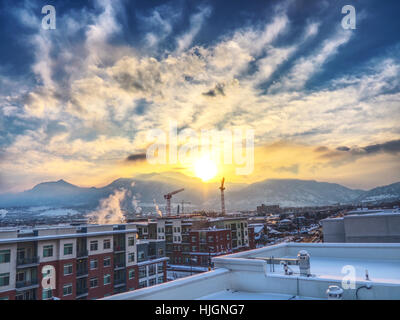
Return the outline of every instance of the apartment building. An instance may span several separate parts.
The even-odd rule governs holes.
[[[247,218],[228,218],[224,217],[220,218],[210,219],[209,224],[211,227],[215,227],[223,229],[227,229],[231,230],[232,238],[232,248],[233,252],[248,250],[250,249],[249,239],[248,220]]]
[[[156,220],[142,221],[136,223],[138,234],[140,239],[152,239],[165,240],[165,246],[166,254],[170,260],[170,264],[180,264],[198,266],[210,266],[212,257],[234,252],[251,249],[255,247],[255,243],[251,239],[254,235],[254,230],[248,227],[248,223],[247,218],[228,218],[224,217],[213,219],[202,218],[192,219],[183,219],[179,217],[169,217],[165,218],[160,218]]]
[[[137,230],[135,224],[122,224],[120,225],[96,225],[49,227],[43,227],[25,230],[13,229],[0,230],[0,299],[21,300],[45,300],[55,298],[65,300],[96,299],[123,292],[163,282],[166,278],[166,270],[165,243],[151,240],[143,247],[137,240]]]
[[[172,257],[170,263],[191,265],[196,266],[211,266],[211,258],[221,255],[232,253],[231,236],[230,230],[226,229],[218,229],[213,228],[207,229],[191,230],[188,235],[183,236],[182,246],[175,245]]]

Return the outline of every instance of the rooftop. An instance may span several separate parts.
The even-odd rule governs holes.
[[[343,299],[400,299],[400,244],[357,244],[343,243],[339,244],[325,243],[284,243],[220,257],[213,258],[216,269],[212,271],[159,285],[113,296],[105,299],[119,299],[123,300],[144,299],[156,300],[171,299],[181,300],[188,299],[244,300],[248,299],[255,300],[321,299],[327,299],[326,291],[331,284],[343,287],[342,281],[350,269],[355,272],[355,288],[345,289],[343,295]],[[310,257],[310,276],[302,275],[296,262],[297,254],[302,250],[306,250]],[[280,261],[289,261],[289,269],[292,273],[285,273],[284,268]],[[366,281],[366,270],[370,279]],[[368,285],[369,289],[363,287]]]
[[[353,210],[346,213],[346,215],[361,215],[380,214],[400,214],[400,210],[398,208],[394,209],[375,209],[361,208],[356,209],[358,210]]]
[[[0,228],[0,244],[11,243],[37,241],[74,238],[93,236],[98,236],[137,232],[135,224],[100,225],[96,224],[88,225],[75,226],[67,225],[47,226],[42,226],[35,228]]]

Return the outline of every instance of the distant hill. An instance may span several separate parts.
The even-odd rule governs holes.
[[[378,187],[364,193],[360,195],[357,199],[358,202],[368,203],[371,202],[386,202],[395,201],[400,199],[400,182],[389,185]]]
[[[349,203],[360,196],[365,191],[359,190],[355,190],[347,188],[338,184],[313,181],[290,179],[270,179],[260,182],[254,183],[235,193],[232,197],[237,205],[241,207],[253,207],[257,204],[263,203],[268,204],[279,204],[286,207],[297,206],[315,206],[342,203]]]
[[[40,183],[30,190],[15,194],[6,194],[0,195],[0,208],[36,206],[71,207],[84,207],[90,209],[96,208],[102,199],[109,197],[117,190],[126,190],[126,195],[123,205],[123,209],[132,210],[138,206],[143,207],[146,211],[154,209],[154,200],[163,211],[165,206],[164,194],[180,188],[185,188],[184,192],[176,195],[173,199],[175,206],[183,200],[191,202],[190,209],[220,209],[220,195],[218,183],[203,183],[200,179],[191,177],[178,173],[167,172],[137,175],[134,179],[120,178],[101,188],[82,188],[62,180],[55,182]],[[338,184],[313,181],[290,179],[268,179],[263,181],[251,184],[236,184],[227,182],[225,194],[227,210],[242,210],[249,209],[254,210],[260,203],[271,204],[278,204],[282,206],[320,206],[341,203],[352,203],[364,201],[391,200],[400,199],[400,182],[387,186],[381,187],[366,191],[350,189]]]

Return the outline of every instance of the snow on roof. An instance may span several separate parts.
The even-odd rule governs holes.
[[[354,268],[356,284],[356,289],[350,289],[344,290],[343,299],[356,300],[356,291],[358,292],[358,299],[400,299],[400,244],[378,244],[362,243],[358,244],[342,243],[283,243],[275,245],[213,258],[216,270],[162,284],[157,286],[120,294],[104,299],[117,300],[145,299],[152,300],[175,299],[212,299],[231,300],[258,299],[274,299],[285,300],[290,298],[297,299],[327,299],[326,291],[329,286],[334,285],[343,286],[342,281],[345,274],[343,267]],[[310,255],[310,265],[311,277],[301,276],[297,265],[289,265],[294,274],[285,275],[283,267],[279,264],[272,265],[262,257],[288,258],[295,259],[300,250],[306,250]],[[371,289],[356,290],[366,284],[371,284]],[[369,280],[365,280],[365,270],[368,270]]]

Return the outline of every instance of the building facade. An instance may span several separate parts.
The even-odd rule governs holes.
[[[135,224],[122,224],[120,225],[98,225],[47,227],[25,230],[0,230],[0,299],[21,300],[45,300],[57,298],[64,300],[96,299],[131,290],[160,283],[166,281],[166,270],[165,243],[161,241],[149,241],[147,245],[143,247],[137,239],[137,230]]]
[[[189,219],[185,219],[178,217],[169,217],[153,220],[136,222],[139,238],[142,239],[165,240],[165,251],[171,265],[187,265],[209,267],[212,265],[211,260],[213,257],[222,255],[251,249],[255,247],[254,238],[254,230],[248,227],[248,222],[247,218],[226,218],[224,217],[212,219],[207,218]]]

